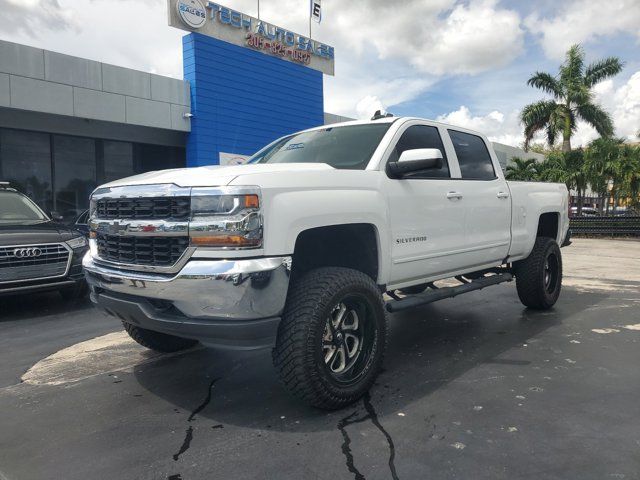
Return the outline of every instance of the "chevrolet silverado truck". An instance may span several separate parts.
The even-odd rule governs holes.
[[[185,349],[199,342],[206,346],[249,349],[272,346],[273,362],[285,387],[304,402],[326,409],[337,409],[357,400],[369,389],[380,370],[385,350],[387,314],[514,279],[521,303],[532,309],[550,309],[560,294],[562,275],[561,245],[568,242],[568,192],[564,184],[507,182],[490,143],[479,133],[418,118],[376,117],[370,121],[349,122],[310,129],[278,139],[255,154],[246,165],[202,167],[152,172],[105,184],[94,191],[90,204],[90,249],[83,261],[93,303],[121,320],[130,337],[145,347],[165,353]],[[435,281],[452,278],[460,283],[438,288]]]

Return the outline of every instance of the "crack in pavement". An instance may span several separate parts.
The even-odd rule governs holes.
[[[363,401],[364,405],[370,417],[372,422],[383,434],[386,438],[389,448],[389,459],[388,464],[393,480],[398,480],[398,478],[395,466],[395,446],[391,436],[384,428],[379,421],[377,413],[371,403],[368,391],[364,396]]]
[[[346,459],[346,465],[349,471],[354,474],[354,478],[357,480],[365,480],[365,478],[354,465],[354,458],[350,448],[351,440],[346,430],[346,426],[366,420],[366,417],[350,421],[348,421],[358,413],[357,410],[352,413],[338,422],[337,427],[341,433],[343,438],[343,442],[341,449]]]
[[[358,409],[338,422],[337,427],[343,438],[343,442],[341,448],[346,460],[346,465],[349,471],[354,474],[355,480],[365,480],[364,476],[355,466],[353,454],[350,447],[351,443],[351,439],[346,430],[347,426],[370,420],[375,427],[385,436],[389,449],[389,458],[388,463],[391,475],[393,480],[399,480],[395,465],[395,445],[391,436],[382,425],[379,420],[377,412],[371,402],[371,398],[368,391],[363,398],[363,404],[367,413],[365,416],[354,418],[358,413]]]
[[[186,431],[185,437],[181,446],[179,450],[176,454],[173,455],[173,460],[176,461],[178,460],[180,456],[190,448],[190,445],[193,438],[193,426],[189,426],[187,430]]]
[[[221,378],[214,378],[210,383],[208,389],[206,398],[204,400],[197,408],[192,411],[187,420],[189,423],[195,420],[195,416],[200,413],[203,409],[207,407],[210,402],[212,398],[212,389],[214,385]],[[181,446],[178,452],[173,455],[173,460],[177,461],[181,455],[187,451],[190,447],[191,443],[193,439],[193,426],[190,424],[185,433],[185,437]]]

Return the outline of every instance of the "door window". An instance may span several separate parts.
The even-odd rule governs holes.
[[[389,157],[389,161],[397,161],[404,150],[431,148],[439,149],[443,156],[443,161],[441,169],[432,169],[416,172],[405,176],[404,178],[450,178],[450,173],[445,151],[437,128],[432,126],[420,125],[413,125],[406,130],[398,141],[395,148]]]
[[[495,170],[488,150],[483,139],[478,136],[453,130],[448,130],[449,134],[453,144],[457,157],[461,172],[462,179],[479,180],[491,180],[496,178]]]

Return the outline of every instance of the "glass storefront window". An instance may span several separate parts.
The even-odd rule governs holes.
[[[55,135],[53,135],[54,187],[54,208],[66,221],[70,221],[77,216],[84,210],[88,208],[90,194],[97,187],[96,172],[95,139]]]
[[[5,129],[0,129],[0,181],[9,181],[13,186],[36,202],[46,213],[53,209],[52,194],[50,136],[44,133]]]
[[[183,168],[185,165],[185,149],[183,148],[156,145],[142,144],[137,144],[136,160],[136,173],[142,173],[151,171],[178,168]]]
[[[104,141],[103,144],[104,183],[134,175],[134,163],[133,144],[128,142],[110,141]]]
[[[13,186],[36,202],[46,212],[56,211],[67,221],[71,221],[88,208],[90,194],[100,184],[145,172],[173,168],[185,167],[185,148],[178,147],[144,144],[121,141],[105,140],[0,128],[0,181],[9,181]]]

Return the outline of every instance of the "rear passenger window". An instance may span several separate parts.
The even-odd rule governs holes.
[[[482,138],[478,136],[453,130],[448,130],[449,134],[453,144],[458,160],[461,172],[462,179],[469,179],[486,180],[495,179],[496,175],[490,155],[486,145]]]
[[[437,128],[432,126],[420,125],[413,125],[404,132],[398,141],[394,150],[391,154],[388,161],[397,161],[404,150],[431,148],[439,149],[443,156],[443,164],[441,169],[431,169],[407,175],[405,178],[450,178],[450,174],[445,151]]]

